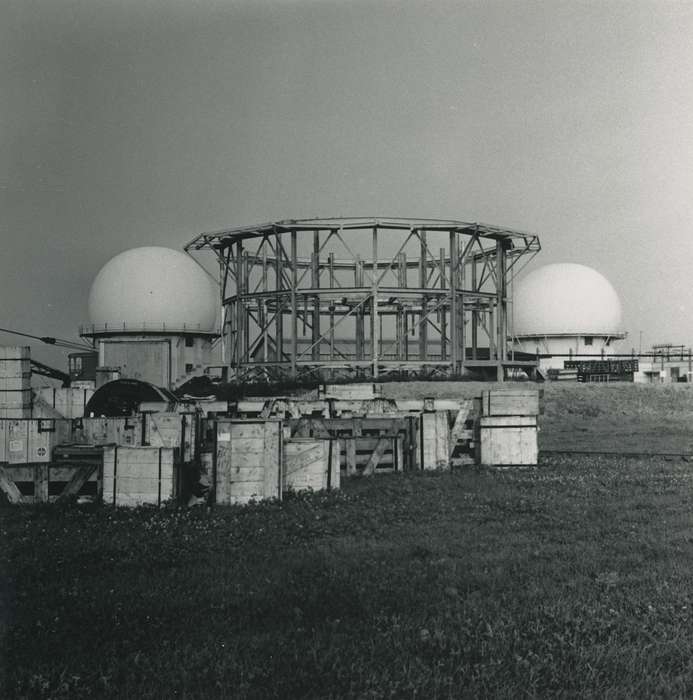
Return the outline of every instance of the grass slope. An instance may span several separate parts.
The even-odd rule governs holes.
[[[281,698],[294,697],[605,697],[690,696],[693,692],[693,586],[693,522],[690,514],[693,474],[685,461],[553,457],[537,469],[396,475],[349,481],[343,491],[293,497],[284,502],[209,511],[116,511],[108,507],[0,508],[0,618],[3,622],[1,697],[118,697]]]
[[[684,383],[659,385],[624,383],[596,384],[581,384],[566,382],[527,383],[433,382],[383,384],[383,395],[395,398],[403,398],[413,395],[421,398],[431,396],[442,398],[470,398],[481,395],[482,391],[495,388],[540,389],[544,391],[544,413],[540,420],[540,449],[551,450],[561,449],[645,452],[685,452],[693,454],[693,385]]]

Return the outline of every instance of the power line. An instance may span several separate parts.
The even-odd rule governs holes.
[[[0,332],[6,333],[39,340],[44,343],[58,347],[70,349],[85,350],[92,349],[86,344],[81,344],[72,341],[50,336],[40,336],[0,327]]]

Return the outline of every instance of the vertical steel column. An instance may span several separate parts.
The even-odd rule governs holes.
[[[235,344],[236,362],[236,366],[239,372],[243,357],[243,332],[244,328],[243,309],[243,270],[243,248],[242,241],[236,241],[236,283],[236,340]]]
[[[408,314],[406,306],[405,306],[402,313],[402,342],[403,346],[402,350],[402,354],[399,359],[409,360],[409,339],[408,335],[409,331],[408,318]],[[407,289],[408,285],[408,269],[406,252],[401,252],[402,260],[402,288]]]
[[[263,362],[267,364],[268,358],[268,334],[266,324],[267,326],[267,298],[266,294],[268,290],[267,259],[267,252],[263,247],[262,268],[262,287],[264,295],[262,299],[258,301],[259,309],[259,314],[260,326],[262,330]]]
[[[460,343],[459,365],[455,372],[461,374],[464,369],[466,358],[466,342],[465,313],[465,307],[464,303],[465,299],[464,292],[466,281],[466,256],[461,261],[458,256],[458,268],[456,276],[456,285],[459,291],[458,304],[458,336]]]
[[[476,257],[473,253],[470,260],[471,270],[471,279],[472,289],[474,293],[474,305],[472,313],[472,327],[471,331],[472,355],[472,359],[478,359],[478,339],[479,313],[479,298],[476,293],[478,292],[477,265]]]
[[[295,379],[297,376],[297,361],[298,349],[297,342],[298,328],[297,305],[297,296],[296,294],[298,282],[297,271],[297,234],[295,230],[291,230],[291,235],[291,331],[291,377]]]
[[[377,226],[374,226],[372,232],[372,259],[373,257],[371,296],[371,345],[372,367],[372,375],[374,379],[378,378],[379,337],[378,310],[378,231]]]
[[[275,302],[276,306],[275,325],[275,360],[281,363],[284,361],[283,340],[283,316],[284,302],[282,290],[283,290],[283,269],[282,248],[278,245],[278,240],[275,236],[275,285],[276,289]]]
[[[496,243],[496,250],[497,316],[498,357],[497,374],[497,379],[502,382],[504,379],[504,365],[507,359],[507,304],[506,257],[505,240],[500,239]]]
[[[329,309],[330,341],[329,359],[333,362],[334,356],[334,345],[335,333],[334,329],[335,307],[334,298],[330,296]],[[334,269],[334,254],[330,252],[328,257],[329,271],[329,279],[330,289],[334,289],[335,284]]]
[[[361,258],[357,254],[354,268],[355,286],[358,290],[357,299],[360,306],[356,311],[355,328],[356,332],[355,341],[355,347],[356,361],[360,361],[364,359],[364,306],[362,297],[363,295],[363,270]],[[360,374],[360,368],[356,371]]]
[[[228,358],[227,359],[226,321],[226,307],[224,303],[225,297],[225,290],[226,286],[228,262],[224,257],[223,250],[218,256],[219,264],[220,303],[220,345],[221,363],[226,365]]]
[[[425,291],[422,291],[421,302],[421,313],[419,327],[419,359],[424,363],[427,359],[428,327],[427,312],[428,300]],[[426,234],[425,229],[419,232],[420,244],[419,277],[419,286],[421,290],[426,290],[428,278],[427,261]]]
[[[456,374],[458,370],[459,353],[458,344],[459,340],[458,333],[458,312],[457,305],[458,301],[457,294],[457,270],[459,262],[458,255],[458,242],[456,232],[450,230],[449,237],[450,279],[451,280],[449,297],[450,319],[450,344],[451,366],[452,373]]]
[[[315,363],[320,361],[320,324],[320,295],[318,291],[313,298],[311,344],[313,345],[312,350],[312,359]],[[311,270],[311,286],[317,290],[320,288],[320,276],[319,261],[320,245],[319,230],[313,231],[313,252],[311,261],[312,265]]]
[[[438,298],[437,307],[438,305],[440,320],[440,331],[441,361],[447,360],[447,336],[448,332],[447,325],[447,305],[445,302],[445,295],[441,294]],[[445,252],[444,248],[440,248],[439,254],[440,264],[440,286],[441,290],[446,290],[446,280],[445,275],[446,271],[445,258]]]
[[[248,301],[244,301],[243,350],[243,358],[245,362],[250,362],[249,350],[251,346],[250,335],[251,302],[249,298]],[[248,252],[244,250],[243,261],[243,281],[244,295],[248,295],[250,290],[250,264]]]
[[[403,329],[403,306],[399,298],[396,307],[396,322],[395,326],[396,356],[398,360],[402,360],[404,356]],[[400,290],[404,287],[403,262],[403,254],[401,251],[397,257],[397,285]]]

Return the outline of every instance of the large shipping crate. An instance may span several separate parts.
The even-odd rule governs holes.
[[[25,392],[31,389],[31,376],[29,372],[23,375],[9,377],[5,376],[0,376],[0,398],[6,403],[8,398],[13,398],[3,396],[7,392]]]
[[[485,466],[536,465],[538,460],[537,421],[536,416],[482,416],[479,421],[479,463]]]
[[[103,461],[103,499],[105,503],[121,506],[160,505],[166,501],[176,497],[176,467],[175,452],[172,448],[158,447],[127,447],[114,445],[105,447]]]
[[[10,346],[0,345],[0,361],[7,360],[30,360],[30,346]]]
[[[90,388],[84,388],[62,387],[58,388],[50,387],[43,387],[35,390],[36,396],[42,400],[50,407],[64,417],[70,419],[83,417],[85,413],[85,409],[86,405],[94,393],[94,389]]]
[[[310,490],[316,491],[325,489],[340,488],[340,458],[339,441],[335,439],[294,438],[284,442],[283,490],[291,490],[295,491]]]
[[[482,392],[482,415],[487,416],[534,416],[539,415],[541,394],[538,390],[526,389],[494,389]]]
[[[191,462],[194,458],[197,422],[194,413],[162,412],[144,414],[146,422],[144,436],[146,444],[153,446],[162,446],[180,449],[182,462]]]
[[[0,408],[7,409],[19,409],[32,407],[32,392],[30,388],[24,389],[8,390],[0,391]]]
[[[73,424],[72,441],[76,443],[98,445],[114,444],[124,446],[136,446],[141,444],[142,422],[142,417],[112,417],[110,418],[92,418],[76,419]]]
[[[282,489],[283,433],[281,420],[221,420],[217,422],[216,443],[216,459],[213,467],[214,471],[215,500],[217,504],[228,505],[270,498],[281,498]]]
[[[0,406],[0,420],[17,419],[29,419],[33,417],[32,406],[8,407]]]
[[[53,448],[70,437],[70,422],[50,419],[0,419],[0,462],[6,462],[10,464],[20,464],[50,462]]]

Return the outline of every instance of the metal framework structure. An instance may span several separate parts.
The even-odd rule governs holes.
[[[513,276],[541,249],[537,235],[476,223],[439,220],[388,218],[336,218],[328,219],[290,220],[200,234],[184,247],[186,252],[213,251],[219,264],[222,351],[234,381],[323,379],[332,381],[348,377],[375,379],[391,373],[423,376],[458,375],[469,370],[484,370],[502,380],[507,368],[536,366],[533,358],[518,359],[508,345]]]

